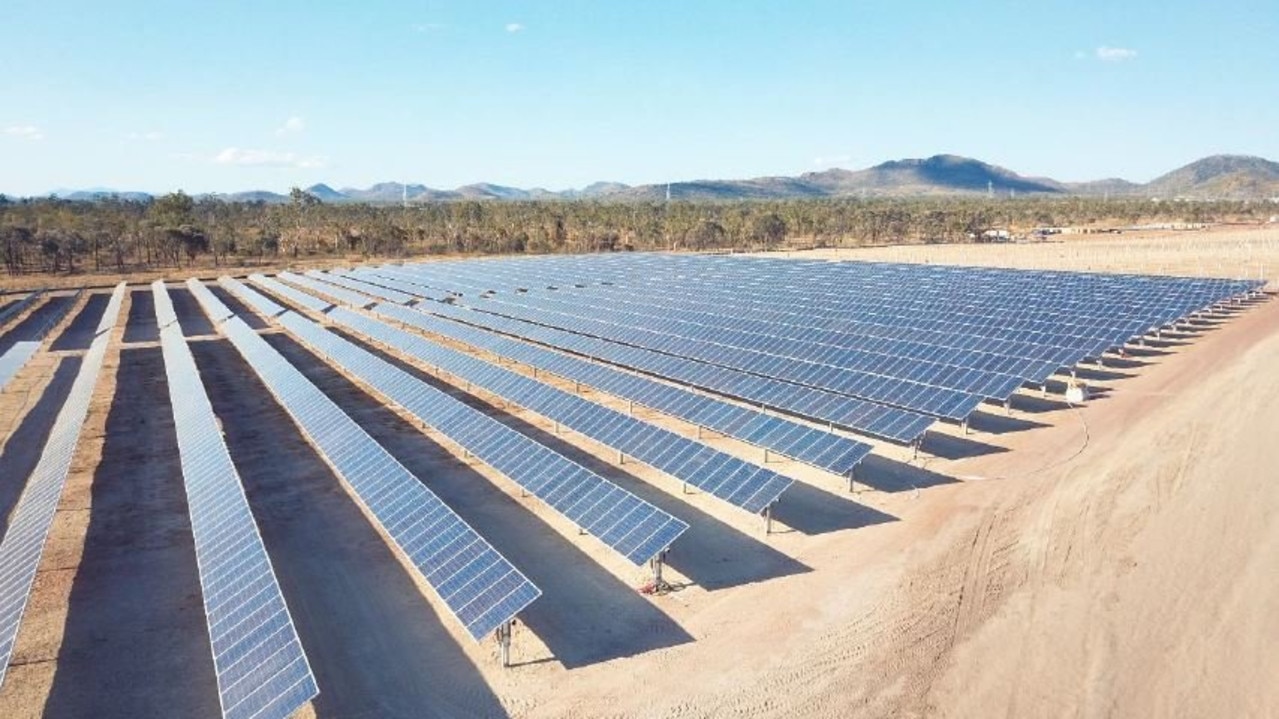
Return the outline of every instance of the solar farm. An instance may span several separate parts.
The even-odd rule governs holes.
[[[954,635],[983,616],[981,598],[1001,591],[989,577],[1016,562],[998,542],[1003,514],[973,524],[972,562],[929,556],[921,538],[948,537],[979,497],[996,503],[1135,426],[1199,366],[1211,343],[1241,342],[1271,312],[1263,280],[726,255],[618,254],[414,262],[5,295],[0,306],[0,716],[596,716],[839,715],[843,707],[882,708],[883,697],[840,689],[844,673],[881,643],[906,641],[902,662],[933,652],[934,617]]]

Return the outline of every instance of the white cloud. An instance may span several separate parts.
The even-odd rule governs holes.
[[[1105,62],[1121,62],[1131,60],[1137,57],[1138,53],[1135,49],[1102,46],[1095,49],[1095,57],[1099,60]]]
[[[306,127],[304,119],[298,116],[294,116],[287,119],[282,126],[278,127],[275,133],[278,137],[290,134],[297,134],[303,132]]]
[[[327,158],[320,156],[300,156],[292,152],[282,152],[278,151],[229,147],[218,153],[212,160],[213,164],[241,166],[310,169],[324,167],[327,163]]]
[[[38,141],[44,139],[45,136],[42,130],[35,126],[31,125],[12,125],[3,128],[3,134],[9,136],[31,141]]]
[[[523,24],[513,22],[505,25],[506,32],[511,33],[517,33],[523,31],[525,28]]]
[[[126,135],[126,139],[134,141],[156,141],[163,138],[163,133],[156,131],[150,131],[148,132],[131,132]]]
[[[443,29],[445,25],[441,23],[417,23],[410,26],[412,30],[419,33],[429,33]]]

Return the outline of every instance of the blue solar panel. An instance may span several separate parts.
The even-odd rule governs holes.
[[[212,322],[217,325],[235,314],[212,293],[206,285],[197,278],[188,278],[186,284],[188,289],[195,298]]]
[[[520,612],[540,595],[541,591],[325,395],[239,318],[230,318],[223,326],[228,337],[339,477],[351,487],[354,494],[464,628],[474,638],[480,640]],[[301,318],[290,311],[283,318]]]
[[[424,303],[414,309],[533,341],[590,358],[651,374],[762,406],[816,419],[872,436],[904,443],[916,441],[934,421],[920,414],[822,390],[799,386],[708,364],[638,348],[630,347],[557,329],[524,322],[441,303]]]
[[[275,317],[285,312],[285,308],[259,292],[252,291],[240,281],[228,276],[221,276],[219,280],[219,284],[240,300],[248,305],[260,314],[269,318]]]
[[[337,307],[329,315],[334,321],[561,424],[568,428],[660,470],[683,482],[750,512],[758,513],[775,502],[793,480],[718,451],[689,439],[532,379],[447,348],[365,316]],[[672,457],[675,452],[680,453],[678,462]]]
[[[288,272],[280,272],[276,278],[334,299],[339,303],[359,308],[363,308],[373,303],[369,297],[329,282],[323,282],[312,277]]]
[[[413,296],[390,288],[373,286],[367,283],[351,277],[340,271],[321,272],[317,270],[313,270],[306,273],[308,277],[328,283],[333,284],[360,294],[356,295],[366,308],[371,303],[365,295],[371,295],[394,303],[408,305],[417,299]]]
[[[239,478],[180,326],[172,321],[159,330],[196,553],[204,605],[223,717],[286,718],[319,692]],[[162,281],[153,284],[157,318],[173,315],[173,306]]]
[[[252,274],[249,278],[252,282],[276,295],[307,309],[321,314],[335,305],[329,302],[285,284],[276,279],[259,274]]]
[[[85,354],[77,375],[50,432],[48,440],[17,504],[13,510],[0,549],[0,684],[2,684],[13,652],[20,624],[70,466],[110,339],[103,329],[113,327],[117,320],[126,285],[122,282],[116,287],[99,324],[100,331]]]
[[[279,320],[289,331],[327,358],[370,385],[374,390],[452,440],[639,566],[667,549],[688,525],[539,443],[425,383],[350,342],[293,313],[286,313]]]
[[[35,291],[25,294],[16,301],[0,310],[0,326],[3,326],[10,319],[19,315],[34,303],[38,297],[42,295],[44,291]]]

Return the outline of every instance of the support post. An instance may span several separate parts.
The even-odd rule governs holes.
[[[966,416],[961,422],[961,426],[963,435],[967,436],[969,433],[969,420]]]
[[[697,425],[697,439],[700,440],[703,438],[703,429],[701,425]]]
[[[662,550],[656,555],[650,559],[650,566],[652,573],[652,585],[653,593],[662,593],[670,588],[663,578],[663,569],[665,557],[670,548]]]
[[[766,536],[771,534],[772,526],[772,519],[773,505],[771,503],[765,507],[763,511],[764,527]]]
[[[628,400],[628,416],[633,416],[634,412],[634,400]]]
[[[510,649],[512,630],[512,621],[502,622],[496,630],[496,637],[499,645],[501,658],[501,664],[504,669],[510,667]]]
[[[855,469],[850,469],[847,476],[848,482],[848,493],[854,493],[856,485],[855,478]]]
[[[619,465],[625,465],[625,454],[619,450],[617,454],[618,460]]]
[[[1004,407],[1006,415],[1011,415],[1011,406],[1012,400],[1011,395],[1004,400]]]
[[[769,461],[769,450],[766,446],[763,450],[763,460],[766,465]]]

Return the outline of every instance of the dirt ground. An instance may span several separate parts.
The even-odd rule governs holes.
[[[1152,716],[1273,716],[1279,713],[1279,656],[1269,646],[1279,634],[1279,494],[1275,430],[1279,423],[1279,302],[1269,299],[1084,373],[1100,396],[1080,408],[1019,394],[1011,417],[987,407],[968,438],[946,426],[918,460],[898,448],[878,446],[851,495],[837,478],[790,461],[768,465],[799,480],[779,508],[777,533],[765,536],[760,521],[704,495],[681,495],[679,484],[536,417],[455,385],[387,348],[365,345],[395,364],[554,447],[691,524],[671,555],[670,578],[680,590],[653,598],[634,591],[646,576],[435,434],[422,429],[296,341],[275,331],[267,340],[545,590],[514,632],[514,668],[500,669],[492,642],[473,642],[406,569],[340,482],[224,339],[193,339],[191,344],[322,691],[308,712],[320,717],[499,716],[535,717]],[[134,291],[117,328],[0,702],[2,716],[212,716],[217,706],[189,531],[149,296]],[[1118,269],[1138,253],[1162,258],[1170,273],[1216,251],[1232,263],[1245,240],[1226,234],[1199,234],[1212,248],[1187,250],[1186,238],[1088,238],[1098,249],[1063,259],[1054,245],[911,248],[917,261],[1054,267],[1096,256],[1094,269]],[[35,461],[26,446],[42,434],[78,359],[66,352],[37,357],[0,397],[0,510],[17,500],[10,474]],[[187,336],[212,334],[188,295],[174,300]],[[758,462],[760,451],[718,436],[707,443]],[[691,436],[692,427],[642,410],[638,415]],[[1276,250],[1261,235],[1247,235],[1257,257]],[[886,259],[891,247],[838,257]],[[587,391],[586,395],[617,408],[625,404]]]

